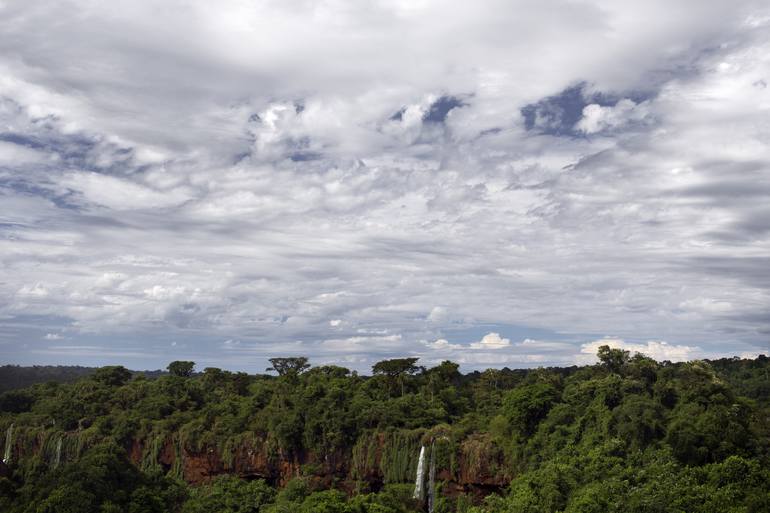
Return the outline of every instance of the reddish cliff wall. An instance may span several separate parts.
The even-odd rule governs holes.
[[[249,479],[263,479],[278,486],[284,486],[290,479],[301,475],[302,466],[312,467],[311,475],[321,484],[328,486],[335,485],[351,490],[355,487],[349,466],[352,456],[348,453],[318,455],[311,453],[288,455],[270,455],[266,446],[256,447],[243,446],[237,447],[229,458],[225,458],[217,448],[210,447],[197,451],[176,448],[173,440],[169,438],[163,442],[157,458],[157,462],[169,470],[176,465],[176,457],[181,456],[181,472],[184,480],[193,484],[200,484],[222,474],[232,474]],[[448,493],[472,490],[487,491],[501,488],[509,484],[510,478],[505,472],[502,452],[489,437],[478,435],[471,437],[459,446],[455,472],[445,469],[439,470],[437,478],[448,483],[446,489]],[[366,468],[358,470],[358,475],[374,489],[381,488],[383,478],[380,466],[382,437],[377,448],[375,456]],[[128,449],[129,458],[136,465],[141,465],[144,443],[135,440]]]

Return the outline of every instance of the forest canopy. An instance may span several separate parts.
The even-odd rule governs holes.
[[[305,356],[272,358],[271,374],[250,374],[209,367],[198,373],[192,361],[172,361],[163,375],[145,376],[119,366],[101,367],[73,380],[66,371],[59,382],[52,379],[0,393],[0,432],[4,461],[0,466],[0,510],[4,512],[304,512],[381,513],[423,511],[432,506],[434,512],[664,512],[770,512],[770,363],[767,357],[671,363],[605,346],[598,349],[598,364],[569,368],[497,369],[462,374],[453,361],[426,368],[415,357],[377,361],[368,377],[334,365],[313,366]],[[420,453],[433,495],[413,497]]]

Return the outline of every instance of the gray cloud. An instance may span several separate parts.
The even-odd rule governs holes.
[[[160,360],[187,357],[210,364],[260,370],[269,355],[299,353],[360,368],[389,355],[414,354],[429,362],[453,357],[465,366],[566,364],[586,360],[585,345],[609,335],[621,345],[692,356],[751,353],[768,349],[768,254],[768,88],[756,86],[770,79],[770,18],[761,3],[646,2],[480,2],[450,9],[432,2],[342,4],[325,2],[204,3],[103,5],[74,1],[2,4],[0,16],[0,357],[7,361],[121,363],[141,367],[162,367]]]

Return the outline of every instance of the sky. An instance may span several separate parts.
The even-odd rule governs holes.
[[[449,358],[465,369],[590,364],[602,343],[670,361],[770,354],[770,8],[766,1],[489,0],[468,2],[417,0],[180,1],[0,0],[0,363],[107,365],[156,370],[179,358],[226,369],[263,372],[270,357],[307,355],[313,364],[336,364],[363,371],[384,358],[415,356],[427,367]]]

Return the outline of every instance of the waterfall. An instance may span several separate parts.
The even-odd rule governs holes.
[[[418,462],[416,476],[415,487],[413,497],[418,500],[423,500],[424,496],[424,488],[423,490],[424,478],[425,446],[421,446]]]
[[[5,445],[4,456],[2,461],[6,464],[10,464],[11,460],[12,446],[12,440],[14,424],[12,423],[9,427],[6,432]]]
[[[62,438],[63,437],[58,438],[54,456],[52,463],[52,469],[56,469],[60,463],[61,458]]]
[[[428,513],[434,513],[435,495],[435,476],[436,472],[435,461],[435,441],[433,441],[431,446],[430,461],[429,475],[428,494]]]

